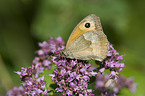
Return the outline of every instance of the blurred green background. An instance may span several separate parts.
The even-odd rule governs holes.
[[[30,66],[35,55],[35,51],[39,49],[37,43],[46,40],[51,36],[55,37],[62,36],[66,42],[70,34],[73,29],[83,18],[92,13],[97,15],[100,17],[104,31],[108,38],[108,39],[114,46],[120,54],[125,54],[125,62],[124,60],[126,66],[121,74],[123,74],[128,77],[133,76],[137,84],[138,84],[136,93],[132,95],[129,91],[124,89],[124,90],[120,92],[126,96],[145,96],[145,82],[144,84],[145,78],[145,8],[144,3],[145,5],[145,0],[85,0],[0,0],[0,94],[5,94],[6,91],[10,89],[14,86],[18,86],[20,83],[19,76],[13,72],[16,71],[20,71],[20,67],[26,67]]]

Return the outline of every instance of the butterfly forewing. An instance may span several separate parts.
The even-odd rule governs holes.
[[[108,49],[108,41],[106,35],[103,33],[99,18],[95,15],[93,14],[88,16],[79,23],[75,28],[71,34],[67,43],[67,44],[66,48],[64,52],[67,57],[70,58],[80,59],[84,60],[88,60],[92,59],[101,61],[106,57]],[[87,25],[87,26],[85,25],[86,23]]]

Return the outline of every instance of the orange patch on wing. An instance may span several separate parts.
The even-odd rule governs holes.
[[[82,25],[81,27],[81,25],[75,29],[74,32],[70,37],[68,41],[68,45],[67,43],[66,48],[68,48],[68,46],[72,44],[74,41],[75,40],[81,35],[88,31],[90,31],[89,27],[88,29],[83,29],[81,30]],[[94,29],[96,28],[92,29],[92,30],[96,30]]]

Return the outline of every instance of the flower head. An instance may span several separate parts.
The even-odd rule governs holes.
[[[14,87],[15,88],[10,91],[8,91],[9,96],[15,96],[18,94],[21,96],[20,94],[22,94],[22,96],[27,95],[37,96],[41,96],[41,95],[45,96],[49,95],[50,89],[49,91],[46,85],[48,81],[45,81],[44,77],[46,78],[49,76],[53,77],[50,79],[55,82],[57,85],[54,92],[59,92],[64,96],[68,95],[69,96],[75,95],[80,96],[93,96],[97,94],[92,93],[95,91],[90,88],[88,88],[89,82],[90,82],[92,77],[96,77],[96,85],[92,86],[95,87],[97,91],[99,91],[97,95],[106,96],[116,96],[121,89],[123,88],[127,88],[133,92],[135,92],[136,84],[133,83],[133,79],[128,79],[124,77],[119,76],[119,72],[122,71],[123,66],[124,68],[124,63],[122,63],[123,59],[123,55],[119,55],[119,53],[115,50],[111,44],[109,44],[109,49],[107,54],[107,58],[102,62],[99,62],[102,64],[98,64],[98,67],[96,68],[90,65],[92,64],[85,60],[77,60],[68,58],[63,56],[61,52],[61,50],[65,48],[64,44],[65,44],[61,37],[59,37],[55,39],[54,38],[50,38],[48,42],[45,41],[41,43],[39,43],[40,49],[36,52],[37,56],[34,58],[32,66],[27,68],[22,67],[20,72],[15,72],[19,75],[22,82],[22,87],[18,88]],[[55,68],[53,71],[54,74],[47,74],[47,76],[45,76],[41,75],[45,73],[45,70],[49,70],[54,67],[51,66],[55,64]],[[110,73],[111,74],[107,74],[106,75],[105,70],[109,69]]]
[[[119,55],[119,54],[113,47],[109,42],[109,50],[107,54],[107,58],[104,63],[104,65],[107,69],[108,66],[111,70],[117,71],[115,72],[119,72],[119,68],[120,69],[124,67],[124,63],[122,63],[123,57],[123,55]]]
[[[7,93],[7,96],[24,96],[24,94],[25,90],[24,92],[25,89],[21,86],[17,87],[14,87],[11,91],[10,89]]]
[[[41,43],[39,43],[39,45],[41,48],[41,49],[37,51],[38,56],[34,58],[32,66],[27,68],[22,67],[20,73],[18,70],[16,73],[21,76],[20,77],[21,81],[23,81],[22,85],[24,90],[23,89],[23,94],[28,95],[37,96],[35,95],[39,96],[43,94],[45,96],[49,95],[48,94],[48,91],[46,87],[45,88],[46,81],[44,81],[44,76],[40,76],[40,73],[44,73],[44,70],[49,70],[51,67],[53,60],[52,62],[52,58],[55,56],[58,56],[59,54],[57,52],[62,49],[64,48],[64,42],[61,37],[56,38],[58,39],[50,38],[48,42],[45,41]],[[11,93],[15,94],[19,94],[20,93],[18,89],[19,88],[14,87],[14,89],[9,91],[8,93],[9,95],[7,96],[17,96],[15,95],[10,95]],[[19,90],[21,88],[20,86]]]
[[[96,87],[95,85],[96,90],[99,90],[100,91],[102,95],[100,96],[116,96],[116,93],[117,95],[119,91],[124,88],[128,88],[131,92],[135,92],[136,88],[136,84],[134,82],[133,84],[133,79],[131,78],[127,78],[123,76],[119,76],[118,79],[115,80],[111,79],[110,80],[109,74],[105,74],[105,75],[98,74],[96,77]]]
[[[90,96],[93,95],[92,92],[93,90],[92,89],[88,89],[88,82],[90,81],[90,77],[94,76],[98,73],[96,72],[91,72],[94,70],[90,70],[91,66],[89,63],[82,63],[81,61],[73,60],[55,60],[55,65],[59,68],[54,70],[55,75],[52,78],[52,80],[56,82],[58,86],[58,88],[56,88],[56,92],[60,92],[64,95],[72,96],[73,95],[86,96]]]
[[[118,77],[120,70],[121,72],[123,67],[125,67],[123,62],[122,64],[123,59],[123,55],[119,55],[119,54],[109,42],[109,49],[107,54],[107,58],[100,64],[100,69],[98,71],[103,74],[105,73],[103,72],[107,69],[111,70],[110,71],[110,75],[109,75],[111,79],[112,79],[116,80]]]
[[[41,77],[36,79],[37,78],[30,78],[30,79],[25,81],[23,84],[23,85],[25,89],[25,95],[29,95],[36,96],[34,95],[44,94],[42,95],[47,96],[48,95],[48,91],[46,87],[45,88],[44,76]]]

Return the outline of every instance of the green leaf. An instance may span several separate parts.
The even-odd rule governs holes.
[[[94,67],[98,68],[97,63],[96,65],[95,60],[88,60],[89,63]]]
[[[45,71],[41,74],[40,75],[40,76],[44,75],[44,81],[46,81],[46,84],[45,85],[48,90],[53,90],[54,91],[57,86],[55,82],[53,81],[51,81],[51,76],[48,75],[51,74],[55,74],[53,72],[55,68],[55,64],[52,64],[51,69],[49,70],[43,70]]]

